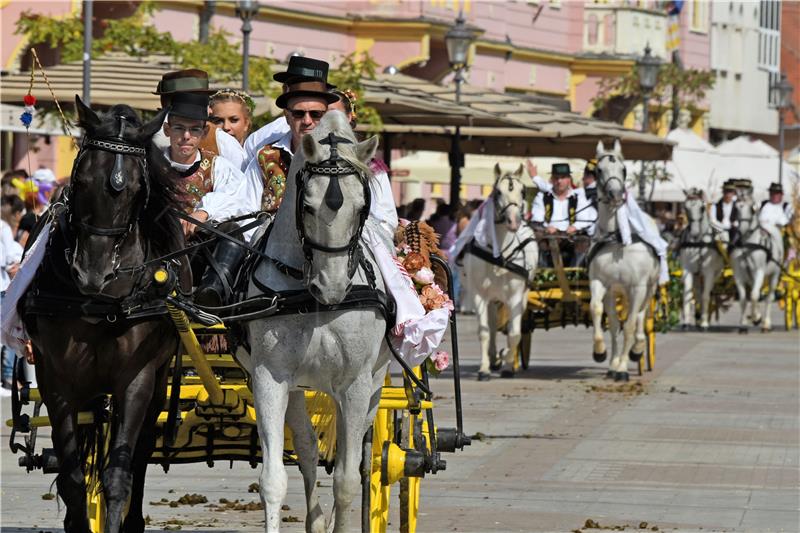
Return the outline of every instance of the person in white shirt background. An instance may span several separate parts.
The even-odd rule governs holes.
[[[769,194],[769,199],[762,203],[759,213],[759,222],[763,227],[777,226],[779,231],[790,222],[793,212],[793,208],[791,203],[783,202],[783,189],[780,183],[771,183],[768,190]]]
[[[547,235],[554,235],[562,231],[568,237],[574,236],[579,232],[588,232],[595,221],[590,213],[593,209],[584,195],[576,192],[572,187],[572,176],[569,164],[565,163],[553,163],[551,173],[551,191],[538,194],[533,203],[531,221]],[[581,259],[580,254],[575,253],[574,243],[566,239],[559,243],[566,266],[576,266]],[[548,251],[543,260],[549,264],[552,260]]]
[[[6,289],[19,268],[23,252],[22,246],[14,239],[11,226],[4,220],[0,219],[0,301],[4,297]],[[13,386],[13,367],[16,357],[15,352],[8,347],[2,345],[2,389],[0,395],[5,396],[10,396],[10,391]]]

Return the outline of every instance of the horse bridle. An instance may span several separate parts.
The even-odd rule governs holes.
[[[119,248],[138,221],[140,215],[146,208],[150,193],[150,187],[145,147],[127,142],[124,138],[124,134],[127,118],[119,115],[119,129],[116,137],[108,139],[98,139],[85,136],[82,142],[71,172],[70,187],[66,195],[66,201],[69,212],[68,223],[90,234],[105,237],[115,237],[116,239],[112,256],[112,267],[115,272],[119,264]],[[75,178],[81,161],[91,149],[101,150],[115,154],[115,161],[107,180],[112,191],[120,194],[128,185],[128,180],[123,171],[123,157],[128,156],[136,157],[141,167],[145,190],[144,202],[134,211],[128,224],[123,226],[104,228],[72,219],[73,212],[72,208]],[[78,249],[77,242],[68,262],[72,264],[77,254]]]
[[[492,199],[495,209],[495,224],[500,224],[504,222],[505,212],[513,207],[520,208],[520,205],[515,202],[510,202],[501,209],[498,209],[498,199],[500,195],[498,188],[499,183],[504,180],[509,180],[509,191],[514,191],[514,182],[518,182],[520,187],[523,187],[522,182],[511,175],[507,174],[497,179],[494,185],[492,193]]]
[[[352,144],[351,140],[330,133],[328,137],[318,142],[330,145],[330,155],[328,159],[319,163],[306,162],[301,170],[296,173],[295,177],[297,190],[296,205],[296,225],[307,266],[312,264],[313,250],[329,253],[348,252],[348,277],[352,278],[358,266],[362,252],[359,244],[362,232],[369,213],[371,201],[371,194],[366,176],[349,162],[338,154],[337,143]],[[358,227],[346,244],[339,246],[329,246],[313,240],[306,232],[304,225],[304,196],[306,189],[306,180],[316,175],[324,175],[329,176],[329,183],[325,193],[324,202],[329,208],[335,212],[339,210],[343,204],[343,197],[339,183],[339,178],[351,175],[357,175],[362,184],[365,198],[364,207],[360,210]]]
[[[602,156],[598,157],[597,162],[596,170],[599,184],[601,185],[606,198],[610,197],[607,185],[615,180],[620,182],[624,192],[625,188],[625,182],[627,178],[627,170],[623,163],[622,178],[618,176],[604,176],[604,172],[601,168],[599,164],[604,158],[609,158],[612,163],[616,161],[616,156],[613,154],[603,154]],[[609,203],[608,199],[599,199],[604,203]]]

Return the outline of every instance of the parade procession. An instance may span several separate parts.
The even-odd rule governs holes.
[[[800,2],[772,0],[35,0],[2,0],[0,295],[2,466],[0,470],[0,531],[9,533],[276,532],[592,532],[596,531],[800,532],[800,58]]]

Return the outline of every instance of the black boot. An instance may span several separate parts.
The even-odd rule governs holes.
[[[245,250],[242,246],[227,240],[219,242],[214,252],[213,260],[216,264],[210,264],[206,269],[199,286],[195,292],[195,303],[205,307],[218,307],[230,302],[232,295],[232,288],[240,265],[245,255]]]

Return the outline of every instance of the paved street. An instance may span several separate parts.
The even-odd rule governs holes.
[[[532,368],[512,380],[475,381],[478,359],[474,317],[463,316],[460,323],[467,433],[478,436],[464,452],[447,456],[448,470],[424,479],[419,532],[591,531],[589,519],[604,528],[625,527],[629,530],[800,532],[800,487],[799,338],[797,332],[776,331],[768,336],[754,331],[747,335],[719,329],[708,334],[672,332],[658,337],[657,370],[620,387],[603,379],[605,368],[590,359],[590,331],[581,327],[535,333]],[[153,532],[180,524],[181,531],[263,532],[262,511],[219,511],[205,505],[171,507],[147,503],[198,492],[217,504],[221,498],[255,503],[259,496],[246,490],[257,479],[258,472],[246,466],[218,464],[213,470],[204,465],[174,466],[168,475],[152,467],[145,499]],[[37,473],[25,474],[6,447],[8,431],[2,428],[2,532],[58,531],[64,510],[53,500],[42,500],[55,478]],[[438,425],[450,426],[453,398],[451,382],[441,379],[436,381]],[[302,490],[298,472],[292,467],[285,520],[303,519]],[[330,509],[331,477],[319,470],[326,511]],[[303,531],[303,523],[283,523],[287,531]],[[3,399],[3,417],[9,418],[9,402]],[[391,529],[397,531],[396,497]],[[735,315],[727,315],[724,324],[735,325]],[[773,315],[778,326],[783,327],[776,308]]]

